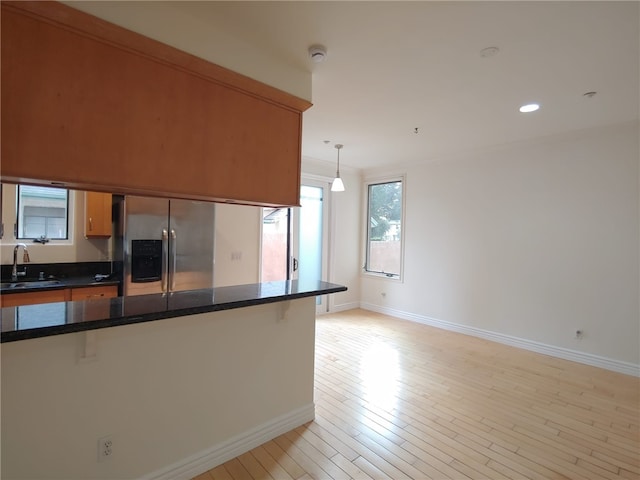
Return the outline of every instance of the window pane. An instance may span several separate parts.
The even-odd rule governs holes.
[[[68,189],[19,185],[17,191],[18,198],[17,202],[18,210],[18,239],[34,239],[43,236],[52,239],[68,239]]]
[[[45,236],[48,238],[57,239],[63,239],[67,237],[66,230],[67,222],[65,217],[47,217],[46,232]]]
[[[25,216],[23,224],[22,233],[23,233],[19,238],[38,238],[46,233],[46,221],[45,217]]]
[[[301,205],[300,211],[299,242],[299,252],[300,264],[298,276],[300,281],[307,281],[314,282],[322,278],[322,260],[323,220],[322,216],[323,210],[323,188],[314,186],[302,185],[300,201]],[[319,295],[316,299],[317,306],[321,303],[321,298]]]
[[[401,269],[401,231],[402,209],[402,181],[396,181],[368,185],[368,234],[366,270],[370,272],[381,273],[391,276],[399,276]]]

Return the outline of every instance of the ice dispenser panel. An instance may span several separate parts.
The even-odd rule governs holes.
[[[162,276],[162,240],[131,240],[131,281],[136,283],[160,281]]]

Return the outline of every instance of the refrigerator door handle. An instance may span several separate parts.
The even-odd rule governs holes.
[[[170,286],[169,288],[172,293],[175,288],[175,277],[177,265],[177,241],[176,239],[177,237],[175,229],[171,229],[171,247],[172,267],[170,273]]]
[[[162,255],[161,278],[161,290],[163,294],[167,292],[168,282],[167,270],[168,252],[168,232],[165,228],[162,231]]]

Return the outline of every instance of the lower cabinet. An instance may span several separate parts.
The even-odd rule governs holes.
[[[93,320],[108,317],[110,312],[110,303],[97,301],[98,300],[117,297],[117,286],[113,285],[109,286],[103,286],[79,288],[71,288],[71,301],[81,301],[85,300],[86,302],[77,305],[82,311],[82,315],[85,320]]]
[[[14,293],[0,295],[0,307],[9,307],[47,303],[69,301],[70,299],[70,289],[54,289],[34,292]]]
[[[0,296],[0,307],[7,307],[38,304],[67,301],[72,301],[91,300],[117,297],[119,288],[115,285],[85,287],[62,289],[45,290],[34,292],[28,292],[4,294]],[[106,311],[108,314],[108,305]]]
[[[110,285],[108,286],[102,286],[78,288],[74,288],[70,289],[71,293],[70,301],[75,301],[117,297],[118,290],[116,285]]]

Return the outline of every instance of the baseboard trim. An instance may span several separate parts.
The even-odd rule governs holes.
[[[313,403],[276,418],[227,440],[152,473],[144,476],[139,480],[188,480],[246,452],[282,434],[292,430],[314,419],[315,415],[315,408]]]
[[[349,302],[351,303],[346,303],[338,305],[334,305],[333,304],[331,313],[335,313],[354,309],[361,307],[359,302]]]
[[[560,358],[633,376],[640,377],[640,365],[626,362],[555,346],[476,328],[445,321],[430,317],[415,314],[364,302],[360,304],[360,308],[423,324],[480,338]]]

